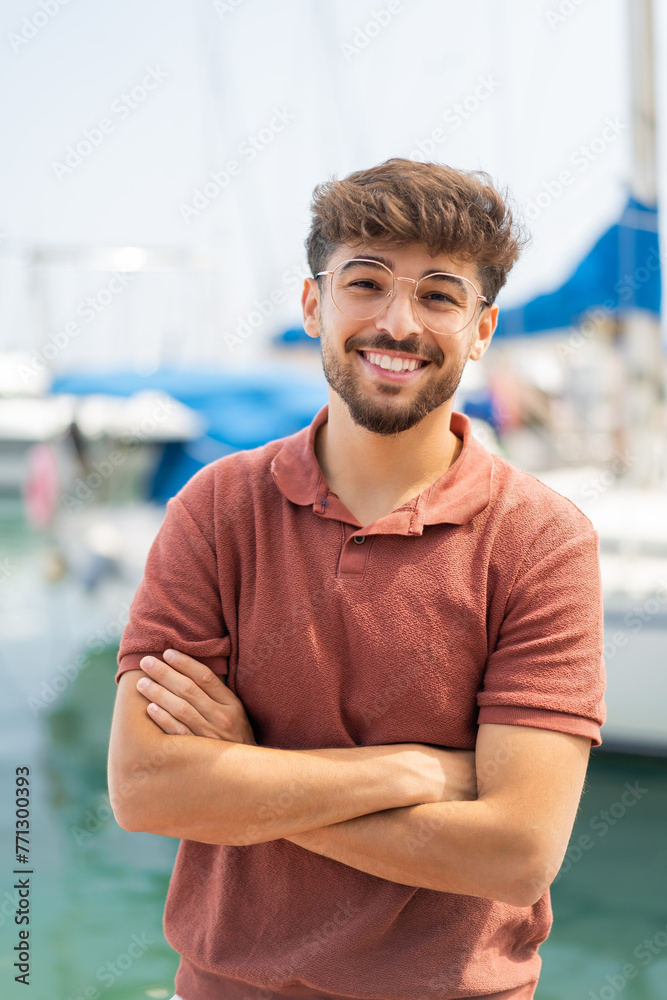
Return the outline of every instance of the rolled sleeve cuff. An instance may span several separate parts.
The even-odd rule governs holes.
[[[518,725],[553,730],[571,734],[591,737],[591,746],[601,746],[601,726],[594,720],[576,715],[548,710],[514,706],[483,706],[479,711],[478,724],[493,724]]]
[[[122,674],[130,670],[141,670],[140,661],[146,656],[152,656],[160,660],[163,660],[164,649],[157,651],[149,650],[139,653],[129,653],[124,655],[120,658],[117,672],[115,676],[116,683]],[[209,667],[215,674],[227,674],[228,670],[228,656],[198,656],[194,658]]]

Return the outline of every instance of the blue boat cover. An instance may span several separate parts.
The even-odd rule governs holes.
[[[589,311],[597,307],[616,317],[637,308],[659,315],[661,300],[660,260],[657,206],[648,206],[629,196],[619,220],[604,233],[562,286],[553,292],[541,295],[521,306],[500,311],[495,337],[518,337],[570,327],[582,321]]]
[[[54,379],[50,392],[79,395],[102,394],[129,396],[146,389],[163,391],[198,412],[207,424],[206,432],[191,442],[169,442],[164,445],[159,463],[149,486],[147,499],[165,502],[178,491],[199,468],[221,456],[239,450],[257,447],[269,441],[294,433],[310,423],[314,415],[328,400],[327,387],[323,377],[307,376],[288,368],[277,367],[254,370],[252,374],[234,374],[201,369],[162,369],[149,376],[142,376],[131,370],[111,372],[81,372],[62,375]]]

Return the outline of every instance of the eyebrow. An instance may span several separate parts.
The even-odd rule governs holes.
[[[370,254],[360,254],[347,260],[349,264],[355,261],[369,261],[376,262],[383,265],[393,271],[394,267],[393,261],[381,256]],[[425,270],[419,275],[419,279],[426,277],[430,275],[444,273],[438,268],[431,268]],[[466,282],[461,278],[455,275],[450,275],[453,281],[457,283],[462,290],[467,288]],[[347,267],[340,269],[346,271]]]
[[[367,262],[369,261],[376,262],[390,268],[392,270],[391,264],[384,258],[377,256],[372,256],[358,255],[352,258],[348,258],[345,264],[341,269],[341,272],[346,272],[356,262]]]

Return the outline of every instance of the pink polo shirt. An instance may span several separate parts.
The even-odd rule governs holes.
[[[307,428],[289,437],[218,459],[197,472],[168,504],[165,520],[151,548],[120,645],[118,674],[138,667],[141,656],[174,646],[221,672],[244,705],[259,745],[287,749],[365,746],[409,742],[473,749],[479,723],[525,725],[584,735],[598,746],[604,717],[603,620],[597,535],[587,517],[570,501],[488,451],[471,435],[469,419],[454,412],[450,427],[464,442],[459,458],[433,485],[370,526],[362,526],[327,486],[314,454],[314,434],[329,414],[325,405]],[[538,947],[550,931],[552,916],[548,892],[531,908],[402,885],[321,856],[282,839],[240,847],[181,841],[167,899],[164,928],[168,941],[182,956],[175,987],[184,1000],[263,1000],[272,996],[331,1000],[532,999],[541,966]]]

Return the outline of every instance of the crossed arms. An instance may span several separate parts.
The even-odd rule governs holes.
[[[130,670],[120,678],[112,726],[109,761],[109,787],[114,813],[121,827],[214,844],[247,845],[280,838],[363,871],[401,884],[498,900],[517,906],[530,906],[542,896],[557,873],[567,847],[584,782],[590,746],[590,738],[523,726],[480,725],[474,754],[417,744],[310,750],[282,750],[257,746],[240,700],[204,665],[180,652],[171,666],[154,658],[149,687],[144,695],[136,686],[144,671]]]

